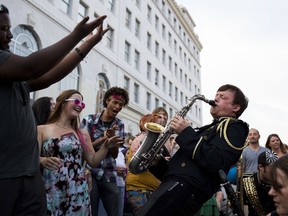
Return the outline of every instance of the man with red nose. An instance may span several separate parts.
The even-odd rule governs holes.
[[[116,115],[129,103],[129,97],[127,92],[125,89],[118,87],[112,87],[106,91],[103,100],[104,109],[102,112],[88,115],[83,119],[80,127],[86,129],[88,132],[92,141],[93,146],[96,151],[98,150],[107,138],[117,135],[123,138],[123,144],[125,139],[124,124]],[[92,211],[92,215],[94,216],[98,215],[99,204],[100,198],[102,201],[107,215],[114,216],[118,216],[119,204],[119,193],[116,181],[116,160],[118,153],[118,148],[117,146],[109,150],[106,157],[97,168],[91,169],[92,183],[92,189],[90,193]]]
[[[149,169],[155,176],[161,180],[159,188],[150,196],[147,202],[140,211],[139,216],[147,215],[152,216],[161,215],[165,216],[182,215],[193,215],[201,208],[204,203],[216,193],[219,188],[221,181],[219,174],[219,170],[223,170],[227,174],[229,170],[240,158],[248,132],[248,125],[244,122],[238,119],[248,105],[248,100],[239,88],[231,84],[227,84],[222,86],[217,90],[215,98],[215,104],[211,107],[210,112],[214,120],[211,124],[205,126],[200,128],[193,129],[189,121],[178,115],[172,118],[170,124],[171,128],[177,135],[176,142],[180,147],[169,162],[161,158],[155,166]]]

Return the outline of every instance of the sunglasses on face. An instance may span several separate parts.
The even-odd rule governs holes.
[[[85,107],[85,103],[80,100],[76,98],[71,98],[69,99],[64,100],[67,101],[73,101],[75,105],[80,105],[83,110]]]

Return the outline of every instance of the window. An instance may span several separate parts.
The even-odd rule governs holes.
[[[114,29],[110,26],[109,25],[107,26],[111,29],[106,33],[107,36],[106,37],[107,45],[106,45],[109,49],[113,50],[114,34]]]
[[[174,24],[174,29],[178,28],[177,27],[177,21],[175,17],[174,18],[174,22],[173,26]]]
[[[172,83],[173,82],[169,81],[169,96],[172,97]]]
[[[175,87],[175,100],[177,103],[178,99],[178,89],[179,88]]]
[[[180,82],[184,83],[183,82],[183,71],[180,67]]]
[[[187,89],[187,74],[185,74],[185,86]]]
[[[137,19],[135,19],[135,36],[139,38],[140,36],[140,21]]]
[[[115,0],[108,0],[108,8],[113,14],[115,11]]]
[[[188,58],[188,68],[191,72],[191,67],[192,69],[191,64],[191,60],[192,59]]]
[[[159,70],[155,68],[155,85],[158,86],[159,84]]]
[[[155,42],[155,55],[158,59],[159,57],[159,44],[156,40]]]
[[[169,108],[169,117],[170,119],[173,118],[173,109],[171,108]]]
[[[69,74],[65,77],[59,82],[58,82],[59,84],[58,89],[59,87],[59,91],[63,91],[69,89],[74,89],[79,90],[79,81],[80,73],[79,66],[76,68]]]
[[[126,27],[130,29],[131,25],[131,11],[130,10],[126,8],[126,24],[125,22]]]
[[[166,52],[163,48],[162,50],[162,64],[165,65],[166,63]]]
[[[177,80],[178,78],[178,66],[176,62],[174,64],[174,74],[176,78]]]
[[[155,27],[156,31],[159,31],[159,18],[156,14],[155,16]]]
[[[159,99],[157,98],[155,98],[155,107],[159,107]]]
[[[129,63],[130,61],[130,45],[131,47],[130,42],[129,44],[126,40],[125,43],[125,61]]]
[[[174,40],[174,52],[177,53],[177,42],[178,41]]]
[[[168,63],[169,71],[172,72],[172,59],[170,55],[169,58],[169,62]]]
[[[15,54],[22,56],[27,56],[33,52],[34,52],[40,49],[40,45],[38,39],[39,38],[37,34],[31,29],[23,25],[19,25],[12,31],[13,37],[10,44],[10,50]],[[32,92],[30,94],[30,99],[34,100],[35,94],[36,93]]]
[[[192,89],[192,82],[190,78],[189,80],[189,90],[191,93]]]
[[[147,18],[150,23],[151,23],[151,19],[152,11],[151,7],[148,5],[147,6]]]
[[[135,69],[139,71],[140,67],[140,55],[139,51],[135,50]]]
[[[147,91],[146,98],[147,96],[146,101],[146,109],[151,110],[151,94],[148,92]]]
[[[150,51],[151,49],[151,35],[148,31],[147,33],[147,47]]]
[[[168,10],[168,20],[170,23],[171,19],[171,12],[169,8]]]
[[[166,28],[164,24],[162,24],[162,37],[165,41],[166,37]]]
[[[80,1],[78,13],[78,22],[80,22],[88,13],[88,6],[82,2]]]
[[[139,85],[136,83],[134,83],[134,101],[135,103],[139,103]]]
[[[146,74],[147,79],[151,81],[151,67],[152,69],[151,63],[147,61],[147,65]]]
[[[183,92],[181,90],[180,95],[180,101],[181,105],[183,105],[183,101],[184,103],[183,98]]]
[[[168,32],[168,41],[169,47],[172,47],[172,36],[170,32]]]
[[[165,2],[166,1],[162,0],[162,11],[165,16],[165,11],[166,7]]]
[[[179,56],[181,60],[182,58],[182,49],[180,45],[179,47]]]
[[[128,93],[130,89],[130,79],[126,76],[124,76],[124,88]]]
[[[162,88],[163,92],[166,92],[166,78],[163,74],[162,79]]]
[[[61,0],[59,3],[59,7],[61,11],[62,11],[66,14],[70,14],[70,7],[71,5],[70,0]]]

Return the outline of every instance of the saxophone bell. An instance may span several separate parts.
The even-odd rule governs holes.
[[[150,163],[146,163],[146,162],[151,156],[149,152],[153,145],[156,141],[161,133],[164,131],[164,127],[162,125],[155,123],[151,122],[147,122],[144,126],[147,131],[147,133],[146,137],[143,142],[139,148],[133,156],[129,164],[129,170],[134,174],[138,174],[143,172],[146,171]]]

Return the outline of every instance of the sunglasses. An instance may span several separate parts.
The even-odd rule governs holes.
[[[76,98],[71,98],[69,99],[64,100],[67,101],[73,101],[75,105],[80,105],[83,110],[85,107],[85,103],[80,100]]]

